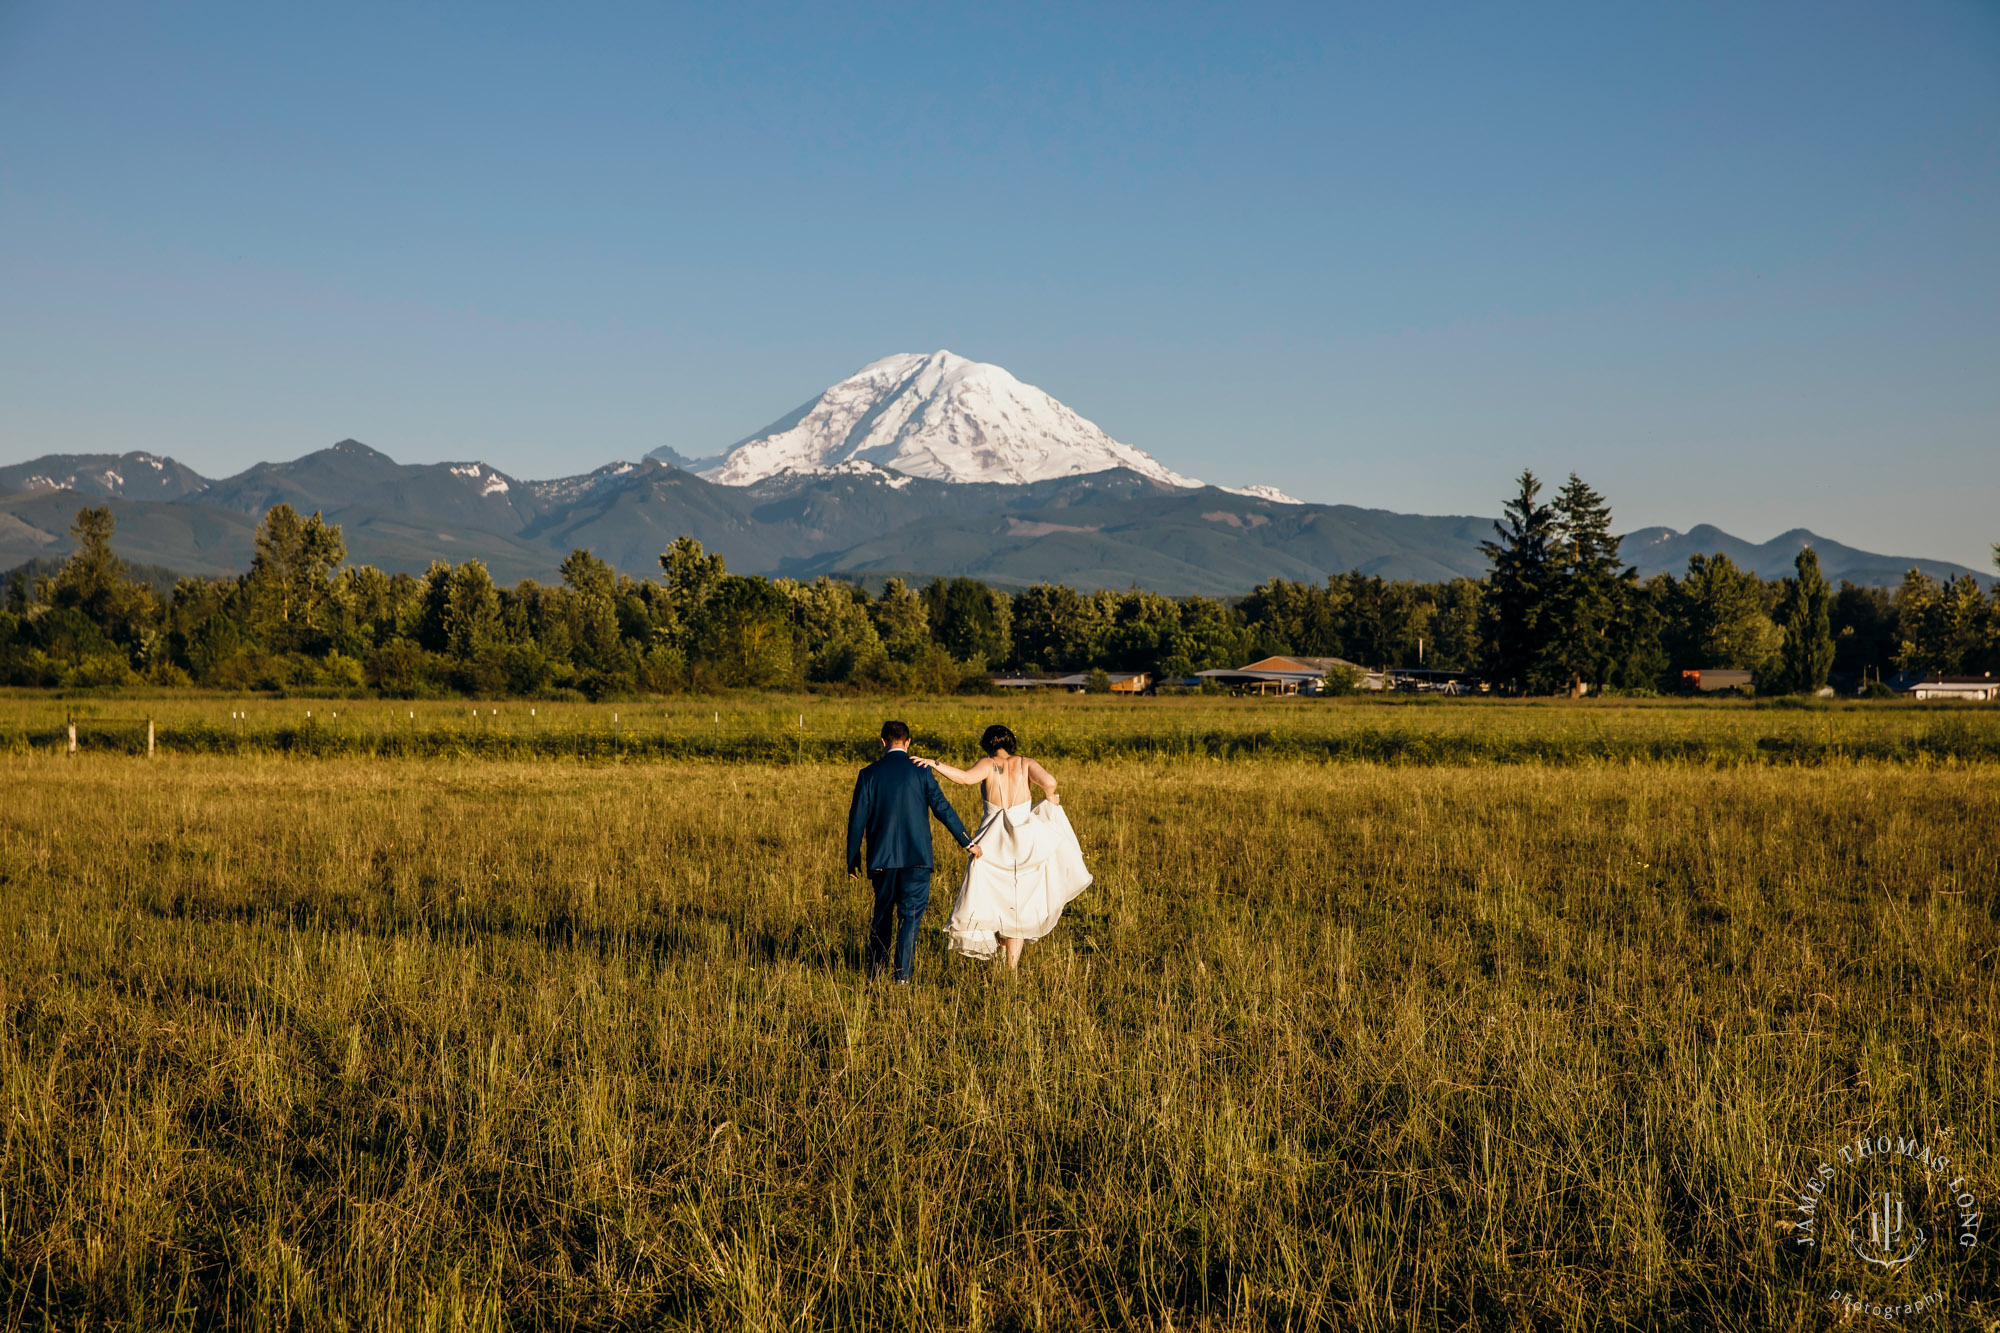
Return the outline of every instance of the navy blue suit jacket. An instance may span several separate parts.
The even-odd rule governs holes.
[[[935,866],[927,812],[933,812],[963,848],[972,841],[957,813],[944,796],[933,773],[916,765],[904,750],[892,750],[858,774],[850,807],[847,844],[847,866],[851,872],[861,867],[864,835],[867,843],[867,869],[871,874],[885,869]]]

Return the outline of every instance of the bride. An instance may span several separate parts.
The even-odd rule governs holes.
[[[982,855],[970,860],[945,930],[952,950],[977,958],[992,958],[1003,942],[1010,967],[1018,967],[1025,943],[1052,932],[1066,904],[1092,883],[1076,837],[1062,809],[1057,780],[1041,764],[1018,754],[1018,741],[1006,726],[987,727],[979,743],[987,756],[963,771],[934,759],[915,759],[918,764],[960,784],[984,783],[985,809],[975,841]],[[1031,804],[1030,783],[1043,789],[1045,800],[1038,805]]]

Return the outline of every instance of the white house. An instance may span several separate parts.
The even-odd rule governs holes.
[[[2000,698],[2000,682],[1989,674],[1981,676],[1938,676],[1918,677],[1910,672],[1891,679],[1891,687],[1917,700],[1948,699],[1979,701],[1990,701]]]

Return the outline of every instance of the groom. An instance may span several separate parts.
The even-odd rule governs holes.
[[[931,772],[918,766],[907,753],[911,735],[904,722],[885,721],[880,734],[886,753],[858,774],[850,806],[846,857],[850,878],[860,876],[864,834],[868,851],[866,867],[875,892],[869,944],[870,976],[890,961],[891,927],[895,923],[893,963],[896,982],[911,981],[918,924],[928,904],[934,858],[926,808],[935,815],[973,859],[981,855]]]

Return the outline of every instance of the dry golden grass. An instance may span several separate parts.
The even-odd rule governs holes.
[[[1881,1125],[1948,1139],[1966,1163],[1995,1160],[1998,766],[1575,764],[1433,767],[1167,757],[1068,763],[1064,796],[1099,880],[1015,975],[949,958],[927,928],[914,988],[869,984],[859,966],[866,893],[838,873],[849,765],[80,756],[0,755],[0,1084],[0,1318],[5,1327],[1372,1328],[1816,1328],[1830,1322],[1818,1274],[1784,1249],[1785,1196],[1818,1146]],[[1974,1258],[1939,1328],[2000,1315],[1984,1259]],[[927,927],[940,924],[958,866],[947,852]]]

